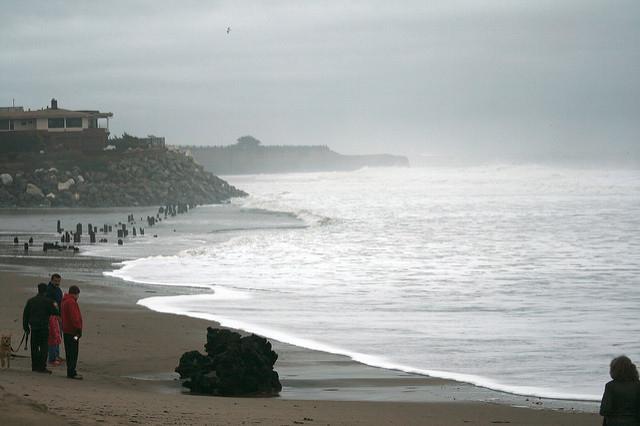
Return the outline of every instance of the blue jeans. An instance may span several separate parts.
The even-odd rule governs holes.
[[[48,360],[50,363],[56,361],[59,357],[60,354],[60,350],[59,345],[51,345],[49,346],[48,347]]]

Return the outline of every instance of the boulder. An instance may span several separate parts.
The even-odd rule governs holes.
[[[4,174],[0,174],[0,180],[4,186],[10,185],[13,183],[13,179],[11,175],[7,173],[2,173]]]
[[[71,186],[75,184],[75,181],[72,177],[64,182],[59,182],[58,185],[58,191],[65,191],[69,190]]]
[[[31,196],[35,196],[37,197],[44,198],[44,195],[41,189],[35,185],[31,183],[28,183],[25,192]]]
[[[58,194],[57,193],[57,197],[55,200],[54,204],[57,206],[67,206],[65,207],[73,206],[75,205],[75,201],[73,196],[69,191],[65,191]]]
[[[1,187],[0,188],[0,207],[15,207],[16,205],[16,197],[15,197],[9,192],[5,189]]]
[[[196,351],[191,351],[183,354],[175,371],[179,373],[185,387],[189,388],[192,392],[223,396],[262,395],[277,395],[282,389],[277,372],[272,369],[278,357],[272,349],[271,345],[265,338],[255,335],[242,337],[238,333],[228,330],[215,329],[210,327],[207,330],[206,356]]]

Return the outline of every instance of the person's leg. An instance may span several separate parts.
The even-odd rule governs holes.
[[[32,370],[37,371],[46,371],[46,366],[48,351],[48,329],[43,329],[41,330],[32,330]]]
[[[69,334],[64,334],[64,339],[65,351],[67,367],[67,377],[75,377],[77,374],[76,369],[78,350],[78,342],[73,335]]]
[[[32,330],[31,333],[30,349],[31,353],[31,359],[32,371],[37,371],[37,359],[38,343],[36,337],[36,331]]]
[[[64,338],[64,335],[62,327],[62,322],[60,317],[59,323],[60,327],[59,326],[60,331],[60,335],[62,342]],[[60,361],[65,361],[60,355],[60,346],[62,345],[57,345],[57,360]]]
[[[70,365],[71,367],[67,369],[71,371],[72,371],[72,375],[73,377],[77,376],[77,369],[76,371],[77,366],[79,347],[79,341],[73,337],[71,339],[72,344],[71,347],[72,348],[71,357],[72,357]],[[68,360],[69,356],[67,356]]]
[[[49,363],[53,363],[55,360],[54,355],[55,357],[55,345],[48,345],[47,352],[48,352],[48,356],[47,358]],[[50,322],[49,328],[49,330],[48,328],[50,335],[54,331],[52,327]]]
[[[57,360],[56,351],[56,345],[49,345],[48,348],[48,361],[49,363],[53,363]]]
[[[35,371],[42,371],[41,360],[42,355],[41,352],[42,348],[41,347],[42,340],[41,337],[42,333],[41,330],[34,330],[32,333],[32,340],[35,346],[35,351],[34,355],[35,359]]]
[[[41,347],[39,365],[42,371],[46,370],[47,363],[48,349],[48,328],[42,331],[40,338],[40,349]]]

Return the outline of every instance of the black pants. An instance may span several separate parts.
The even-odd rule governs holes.
[[[44,371],[46,368],[46,364],[48,353],[48,328],[40,329],[35,329],[31,328],[31,353],[32,371]]]
[[[76,368],[78,359],[79,345],[79,340],[75,339],[75,335],[64,333],[64,342],[66,358],[67,370],[67,377],[75,377],[77,374]]]

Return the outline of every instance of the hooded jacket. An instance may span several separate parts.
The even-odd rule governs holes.
[[[38,295],[28,300],[23,311],[23,330],[28,331],[30,326],[32,330],[48,330],[49,322],[49,317],[52,315],[59,315],[59,312],[53,300],[46,297],[44,293],[39,293]]]
[[[65,294],[62,300],[62,307],[61,311],[63,332],[64,334],[82,335],[82,318],[78,303],[74,296],[70,294]]]

